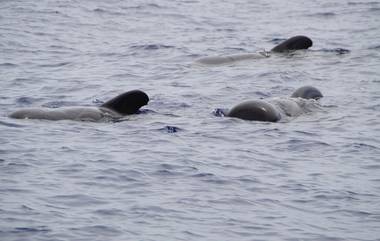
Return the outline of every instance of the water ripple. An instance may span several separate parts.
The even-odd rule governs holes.
[[[74,194],[72,195],[56,195],[48,198],[49,202],[60,204],[63,204],[69,207],[71,206],[80,207],[84,207],[90,205],[99,205],[107,203],[108,202],[98,199],[98,198],[83,194]]]
[[[129,48],[134,49],[152,50],[165,49],[176,48],[173,46],[162,44],[145,44],[143,45],[134,45]]]

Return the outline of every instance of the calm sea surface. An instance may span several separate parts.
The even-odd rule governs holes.
[[[380,240],[380,2],[371,0],[313,1],[289,0],[175,0],[81,1],[77,0],[37,1],[0,0],[0,240],[49,240],[182,241],[315,240]],[[9,119],[8,114],[18,108],[96,105],[130,89],[140,89],[149,94],[151,100],[140,115],[131,116],[120,122],[88,122]],[[216,108],[229,108],[245,100],[289,96],[297,87],[312,85],[323,91],[322,109],[281,123],[252,122],[213,115]],[[199,57],[246,53],[270,49],[276,44],[289,37],[300,34],[309,36],[314,42],[312,49],[292,56],[276,56],[213,67],[196,66],[192,64]],[[340,55],[339,48],[351,51]]]

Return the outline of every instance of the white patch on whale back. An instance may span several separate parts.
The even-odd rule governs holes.
[[[15,112],[10,115],[10,117],[20,119],[34,119],[57,120],[68,120],[91,121],[98,121],[105,118],[117,118],[121,116],[121,115],[109,109],[100,107],[101,108],[95,107],[64,107],[60,108],[32,108],[22,109]]]
[[[260,59],[265,58],[270,56],[269,52],[263,51],[261,52],[251,53],[222,56],[218,56],[208,57],[201,58],[195,61],[195,64],[206,65],[219,65],[233,63],[238,61],[254,59]]]
[[[274,98],[269,101],[276,109],[280,112],[282,121],[286,121],[290,118],[294,118],[303,114],[312,112],[313,111],[320,110],[321,108],[319,101],[312,99],[294,98],[288,97],[286,98]]]

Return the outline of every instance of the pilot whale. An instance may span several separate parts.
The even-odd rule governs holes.
[[[252,59],[260,59],[270,57],[271,53],[282,53],[289,52],[297,50],[307,49],[312,46],[313,42],[309,37],[299,35],[290,38],[282,42],[273,48],[269,51],[262,51],[254,53],[238,54],[234,55],[220,56],[204,57],[199,59],[195,61],[196,64],[207,65],[218,65],[236,62],[237,61]]]
[[[92,121],[98,121],[104,118],[120,118],[126,115],[138,113],[139,109],[150,101],[147,94],[140,90],[132,90],[119,95],[106,102],[98,107],[72,107],[50,108],[29,108],[17,110],[8,116],[12,118],[23,119],[35,119],[58,120],[69,120]]]
[[[299,35],[300,36],[295,36],[288,39],[279,44],[273,48],[272,47],[271,52],[288,52],[298,50],[307,49],[313,45],[313,43],[311,39],[305,36]]]
[[[258,100],[245,101],[235,106],[225,114],[225,116],[238,118],[246,120],[259,121],[276,122],[285,117],[294,117],[298,116],[307,111],[306,106],[309,104],[315,104],[315,101],[323,97],[322,93],[316,88],[311,86],[304,86],[299,88],[292,94],[290,98],[277,98],[270,101]]]

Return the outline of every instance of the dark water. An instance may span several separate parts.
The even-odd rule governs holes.
[[[170,1],[1,1],[0,6],[0,198],[0,240],[261,240],[380,240],[380,2],[363,0],[319,1],[180,0]],[[97,104],[130,89],[142,89],[152,98],[142,114],[128,117],[125,121],[109,123],[9,119],[7,115],[17,108],[45,106],[50,107]],[[217,117],[212,112],[217,108],[229,108],[243,100],[289,96],[295,88],[311,84],[323,91],[322,110],[304,115],[284,123],[264,123]],[[198,57],[245,53],[269,49],[282,40],[300,33],[313,39],[313,50],[290,56],[278,56],[210,68],[191,65]],[[339,48],[351,51],[342,53]]]

